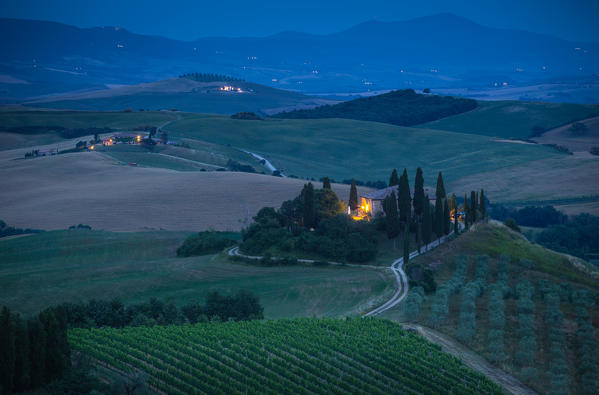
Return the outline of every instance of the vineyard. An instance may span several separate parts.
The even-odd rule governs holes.
[[[301,318],[291,320],[212,323],[194,325],[88,329],[74,329],[69,332],[69,341],[73,349],[91,356],[99,365],[121,373],[142,370],[148,375],[148,383],[154,390],[171,394],[204,393],[395,393],[452,393],[469,394],[502,393],[500,388],[484,376],[469,369],[456,358],[442,352],[439,347],[389,321],[371,318],[338,320]]]

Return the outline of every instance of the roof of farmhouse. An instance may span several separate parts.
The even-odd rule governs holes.
[[[367,199],[376,200],[383,200],[393,192],[395,192],[396,196],[398,195],[398,187],[397,185],[390,187],[374,191],[361,194],[360,197]],[[425,187],[424,190],[425,195],[429,195],[429,198],[434,197],[435,190],[431,188]],[[410,192],[412,197],[414,192],[411,188]]]

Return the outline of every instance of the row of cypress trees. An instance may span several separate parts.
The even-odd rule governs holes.
[[[59,309],[55,311],[46,310],[26,321],[17,313],[12,313],[5,305],[0,313],[0,393],[5,394],[34,390],[63,376],[71,364],[70,359],[70,350],[67,338],[67,326],[66,315]]]

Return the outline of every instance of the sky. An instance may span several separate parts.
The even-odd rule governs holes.
[[[183,40],[191,40],[208,36],[263,36],[291,30],[319,34],[324,34],[340,31],[367,20],[377,19],[382,21],[401,20],[444,12],[450,12],[490,27],[517,29],[548,34],[565,39],[599,43],[599,0],[429,0],[422,2],[399,0],[333,0],[270,1],[258,0],[168,0],[0,0],[0,17],[46,20],[56,21],[81,27],[108,26],[119,26],[136,33],[158,35]]]

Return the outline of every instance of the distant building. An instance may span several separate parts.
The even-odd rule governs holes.
[[[360,195],[360,204],[358,211],[360,217],[369,216],[373,217],[380,213],[384,214],[383,205],[383,201],[394,192],[396,197],[398,197],[398,185],[370,192],[364,193]],[[424,194],[429,197],[429,201],[434,204],[435,202],[435,192],[433,189],[425,187],[424,190]],[[413,202],[413,189],[410,191]]]

